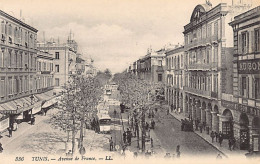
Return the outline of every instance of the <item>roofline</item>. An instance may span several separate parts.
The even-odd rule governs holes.
[[[4,16],[10,19],[15,22],[20,24],[25,27],[31,30],[32,30],[32,31],[37,33],[39,31],[37,29],[31,26],[16,18],[12,16],[1,10],[0,11],[0,15]]]

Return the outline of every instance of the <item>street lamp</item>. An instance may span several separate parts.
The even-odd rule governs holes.
[[[33,93],[30,97],[31,101],[31,105],[33,105],[32,101],[33,101],[34,98]],[[32,112],[32,108],[31,111],[31,126],[32,124],[32,119],[33,115]]]

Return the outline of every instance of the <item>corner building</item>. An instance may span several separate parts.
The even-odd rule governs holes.
[[[238,4],[233,4],[230,6],[225,3],[221,3],[214,7],[209,4],[205,4],[197,5],[194,9],[191,16],[190,21],[184,28],[185,45],[184,46],[184,68],[185,72],[184,79],[185,83],[184,88],[185,93],[184,102],[185,115],[190,117],[194,120],[198,120],[203,123],[205,122],[210,131],[218,132],[222,131],[224,138],[228,138],[234,135],[233,128],[233,121],[234,116],[231,110],[221,106],[221,100],[228,100],[232,97],[233,91],[232,87],[233,83],[232,75],[233,71],[232,65],[233,57],[233,44],[232,29],[228,24],[235,16],[242,12],[247,10],[251,6]]]
[[[38,30],[25,23],[18,19],[0,10],[0,77],[0,132],[5,130],[7,127],[12,126],[13,121],[20,115],[23,119],[27,120],[30,119],[30,112],[38,100],[35,96],[31,96],[36,93],[36,66],[37,52],[36,48],[37,32]]]
[[[222,105],[229,106],[232,111],[234,118],[234,134],[239,142],[240,149],[255,151],[259,151],[260,141],[259,143],[260,127],[260,61],[260,6],[259,6],[251,10],[236,16],[234,20],[230,24],[233,28],[234,43],[233,68],[233,101],[224,101]]]

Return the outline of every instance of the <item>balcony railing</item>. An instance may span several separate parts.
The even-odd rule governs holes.
[[[196,63],[187,65],[187,69],[192,69],[195,70],[193,69],[198,70],[206,70],[217,69],[217,62],[212,62],[214,63],[202,64]]]
[[[184,85],[184,90],[192,93],[204,96],[211,97],[211,92],[209,91],[201,90],[193,88],[192,88],[185,86]]]

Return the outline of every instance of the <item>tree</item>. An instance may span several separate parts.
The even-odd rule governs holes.
[[[61,98],[60,103],[58,110],[56,114],[52,116],[51,120],[54,127],[58,128],[67,132],[72,131],[72,153],[76,152],[75,151],[75,137],[78,131],[80,130],[79,146],[80,150],[83,148],[83,131],[85,123],[90,121],[96,113],[96,107],[98,103],[101,98],[102,91],[101,86],[97,78],[93,77],[85,77],[76,75],[70,77],[69,84],[64,87],[65,91]]]
[[[124,103],[124,104],[132,109],[130,112],[131,112],[134,117],[136,129],[138,146],[139,148],[139,124],[141,124],[142,136],[142,148],[144,152],[145,146],[145,114],[147,110],[149,110],[152,105],[156,102],[156,98],[158,91],[158,89],[163,88],[163,84],[159,83],[155,83],[139,79],[134,75],[129,73],[123,72],[125,73],[119,73],[114,75],[113,81],[117,83],[119,86],[120,93],[121,97],[120,101]]]

